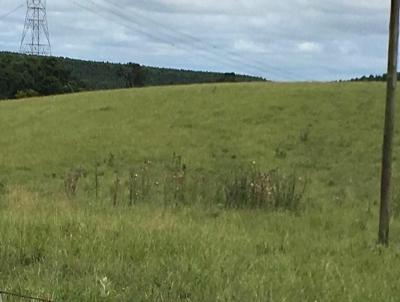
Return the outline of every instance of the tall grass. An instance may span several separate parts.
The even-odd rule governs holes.
[[[218,174],[208,174],[191,170],[184,161],[183,157],[174,153],[171,159],[165,163],[154,163],[148,160],[136,167],[126,167],[119,165],[118,170],[112,174],[115,169],[114,165],[110,166],[108,160],[106,165],[95,165],[93,177],[87,177],[91,172],[81,167],[77,169],[72,169],[66,174],[65,185],[67,198],[74,198],[79,192],[79,182],[85,179],[95,179],[93,184],[86,184],[94,187],[85,191],[94,192],[94,196],[88,196],[97,200],[100,193],[104,196],[104,188],[109,182],[111,205],[115,207],[119,205],[133,205],[141,203],[157,203],[161,205],[194,205],[200,202],[204,205],[213,205],[224,204],[226,208],[239,209],[253,209],[297,211],[301,209],[307,183],[301,178],[292,173],[286,175],[277,170],[262,172],[253,164],[251,168],[243,167],[235,167],[233,171],[222,171]],[[103,178],[101,186],[99,183],[99,168],[107,176]],[[113,161],[118,162],[118,158],[113,157]]]
[[[267,172],[261,172],[254,167],[250,170],[241,170],[235,173],[233,179],[228,181],[225,185],[226,206],[232,208],[250,208],[257,209],[280,210],[297,211],[301,208],[306,186],[306,182],[296,176],[295,174],[285,175],[276,170],[272,170]]]
[[[368,214],[360,204],[345,203],[340,209],[333,204],[305,209],[303,215],[291,215],[287,212],[243,210],[237,211],[222,211],[218,214],[205,207],[166,207],[145,203],[129,206],[120,204],[116,207],[92,202],[78,203],[64,196],[53,200],[47,200],[21,187],[9,187],[0,211],[0,288],[11,291],[49,298],[59,301],[217,301],[265,301],[269,299],[280,301],[396,301],[399,287],[395,281],[400,274],[396,261],[398,257],[398,239],[390,249],[382,250],[376,247],[376,215]],[[399,221],[393,221],[393,231],[399,231]]]

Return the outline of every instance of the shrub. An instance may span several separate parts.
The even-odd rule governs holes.
[[[34,97],[37,97],[41,95],[36,91],[32,89],[28,89],[26,90],[20,90],[15,94],[15,98],[18,99]]]

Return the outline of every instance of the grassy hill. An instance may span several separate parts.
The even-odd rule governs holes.
[[[111,152],[120,164],[138,164],[144,161],[163,162],[170,159],[174,152],[183,156],[189,167],[214,172],[240,163],[245,164],[254,161],[263,168],[293,168],[306,173],[318,184],[318,191],[333,190],[329,184],[333,183],[347,189],[346,195],[371,198],[371,193],[377,191],[376,180],[379,175],[384,84],[270,84],[209,85],[166,87],[87,93],[23,101],[1,103],[0,143],[3,147],[0,153],[0,167],[12,181],[16,177],[28,180],[35,178],[41,179],[46,172],[59,174],[71,166],[90,165],[108,158]]]
[[[178,86],[94,92],[0,103],[0,193],[0,287],[70,301],[117,301],[247,301],[396,301],[400,268],[397,261],[400,244],[396,187],[391,249],[384,250],[376,246],[379,182],[385,87],[383,83],[284,84],[270,83],[249,83]],[[279,170],[283,179],[293,174],[299,182],[306,180],[307,186],[299,208],[295,210],[270,208],[233,210],[224,206],[225,185],[233,175],[255,171]],[[65,184],[71,184],[71,173],[82,173],[76,192],[67,198]],[[397,165],[400,143],[400,136],[396,138],[394,184],[399,180]],[[134,197],[135,205],[129,206],[129,189],[133,184],[140,196]],[[171,190],[173,202],[167,202],[165,190]],[[179,183],[179,173],[185,173],[185,183]]]

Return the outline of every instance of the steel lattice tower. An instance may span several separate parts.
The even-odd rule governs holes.
[[[47,21],[46,8],[46,0],[27,0],[27,11],[26,15],[24,28],[21,41],[20,48],[20,52],[23,53],[33,55],[51,55],[51,48],[50,39]]]

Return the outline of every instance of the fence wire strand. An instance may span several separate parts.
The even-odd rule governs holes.
[[[52,300],[47,299],[43,298],[35,297],[32,296],[15,293],[4,291],[0,290],[0,302],[6,302],[8,301],[7,297],[11,297],[18,298],[25,300],[35,301],[44,302],[55,302]]]

